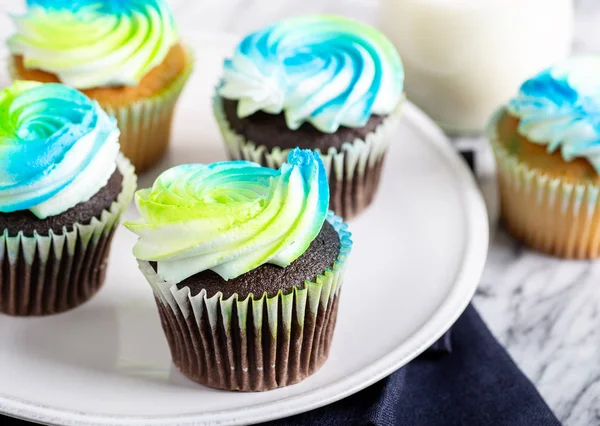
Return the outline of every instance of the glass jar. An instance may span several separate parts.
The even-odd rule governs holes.
[[[382,29],[395,44],[402,58],[406,73],[405,87],[408,98],[427,113],[449,133],[481,133],[493,111],[516,93],[521,83],[539,71],[567,57],[572,46],[574,13],[572,0],[382,0]]]

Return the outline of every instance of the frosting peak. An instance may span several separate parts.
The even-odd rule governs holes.
[[[97,104],[78,91],[60,84],[17,81],[11,86],[0,91],[0,212],[5,213],[28,209],[39,218],[57,215],[80,203],[88,200],[104,186],[116,168],[116,159],[119,149],[118,139],[119,133],[114,119],[110,118]]]
[[[584,56],[571,59],[543,71],[523,84],[518,95],[509,102],[508,111],[520,119],[518,131],[532,142],[542,145],[547,145],[547,151],[551,153],[559,149],[564,160],[570,161],[577,157],[586,158],[600,175],[600,56]]]
[[[363,127],[372,114],[383,115],[391,113],[397,106],[402,96],[404,75],[402,64],[398,54],[390,41],[376,29],[356,21],[340,17],[324,15],[314,15],[285,20],[248,35],[238,45],[232,58],[225,61],[222,85],[217,92],[225,98],[238,100],[238,116],[246,117],[260,110],[273,114],[284,113],[288,127],[294,131],[307,121],[323,133],[334,133],[340,126]]]
[[[208,165],[194,164],[177,166],[162,173],[151,188],[138,191],[135,200],[142,218],[124,225],[140,237],[133,251],[138,259],[157,262],[157,271],[165,280],[177,282],[205,270],[212,270],[225,279],[232,279],[266,263],[285,267],[303,254],[320,231],[328,213],[329,191],[325,169],[317,153],[311,151],[295,149],[290,153],[288,161],[277,171],[244,161],[221,162]]]
[[[137,85],[148,72],[163,61],[170,49],[179,39],[172,14],[164,0],[29,0],[26,15],[13,17],[18,32],[7,41],[12,54],[23,56],[25,67],[45,70],[57,75],[62,83],[81,89],[110,86]]]

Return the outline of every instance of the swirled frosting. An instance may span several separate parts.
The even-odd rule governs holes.
[[[243,118],[260,110],[272,114],[284,113],[288,127],[294,131],[307,121],[324,133],[334,133],[340,126],[363,127],[372,114],[383,115],[391,113],[397,106],[402,96],[404,73],[399,55],[389,40],[376,29],[346,18],[324,15],[315,15],[285,20],[248,35],[239,43],[231,59],[225,61],[223,80],[218,92],[224,98],[238,100],[238,116]]]
[[[41,69],[56,74],[62,83],[81,89],[110,86],[137,85],[148,72],[163,61],[171,48],[179,38],[171,11],[163,0],[29,0],[26,15],[13,17],[18,31],[7,41],[12,54],[23,56],[25,68]]]
[[[157,271],[165,280],[177,282],[205,270],[212,270],[225,279],[232,279],[266,263],[285,267],[303,254],[320,231],[327,214],[329,199],[329,189],[325,170],[318,154],[308,150],[295,149],[289,154],[288,161],[277,171],[247,161],[221,162],[209,165],[195,164],[177,166],[162,173],[151,188],[137,191],[136,203],[141,215],[139,220],[126,223],[127,228],[140,236],[133,253],[139,259],[157,262]]]
[[[11,86],[0,91],[0,212],[6,213],[28,209],[40,219],[59,214],[81,202],[87,201],[105,185],[116,168],[116,159],[119,149],[118,138],[119,134],[115,120],[109,117],[100,107],[77,90],[55,83],[43,84],[35,82],[17,81]]]
[[[586,158],[600,175],[600,56],[585,56],[571,59],[554,67],[545,70],[523,84],[518,95],[509,102],[509,112],[520,119],[518,131],[532,142],[547,146],[547,150],[550,154],[559,148],[564,161],[570,161],[577,157]]]

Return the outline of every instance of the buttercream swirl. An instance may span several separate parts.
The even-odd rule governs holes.
[[[137,85],[148,72],[163,61],[172,46],[177,43],[179,37],[171,11],[163,0],[28,0],[27,14],[13,18],[18,32],[7,41],[12,54],[22,55],[26,68],[41,69],[57,75],[62,83],[81,89],[110,86]]]
[[[374,28],[346,18],[326,15],[315,15],[285,20],[248,35],[239,43],[231,59],[225,61],[223,80],[218,92],[224,98],[238,100],[238,116],[246,117],[260,110],[273,114],[284,113],[288,127],[294,131],[307,121],[324,133],[334,133],[340,126],[363,127],[373,114],[384,115],[391,113],[397,106],[402,96],[404,73],[399,55],[389,40]]]
[[[532,142],[547,146],[547,151],[551,153],[560,148],[561,155],[566,162],[578,157],[586,158],[600,174],[600,56],[585,56],[572,59],[543,71],[522,85],[519,94],[509,102],[509,112],[520,119],[518,131]]]
[[[303,253],[320,231],[327,214],[329,199],[329,189],[325,170],[318,154],[308,150],[295,149],[289,154],[288,161],[277,171],[247,161],[220,162],[208,165],[194,164],[177,166],[162,173],[151,188],[137,191],[136,203],[141,216],[139,220],[126,223],[127,228],[140,236],[133,253],[138,259],[157,262],[157,271],[165,280],[177,282],[205,270],[212,270],[225,279],[232,279],[266,263],[286,267]]]
[[[119,149],[118,139],[119,133],[114,119],[109,117],[98,105],[76,90],[57,83],[44,84],[33,82],[17,81],[11,86],[0,91],[0,211],[5,213],[23,210],[29,210],[39,218],[57,215],[80,203],[88,200],[104,186],[116,168],[116,159]]]

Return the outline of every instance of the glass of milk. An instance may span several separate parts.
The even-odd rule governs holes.
[[[395,44],[402,58],[406,73],[405,88],[408,98],[427,113],[449,133],[481,133],[494,110],[517,92],[521,83],[539,71],[567,57],[572,46],[574,13],[572,0],[381,0],[381,25],[383,30]]]

